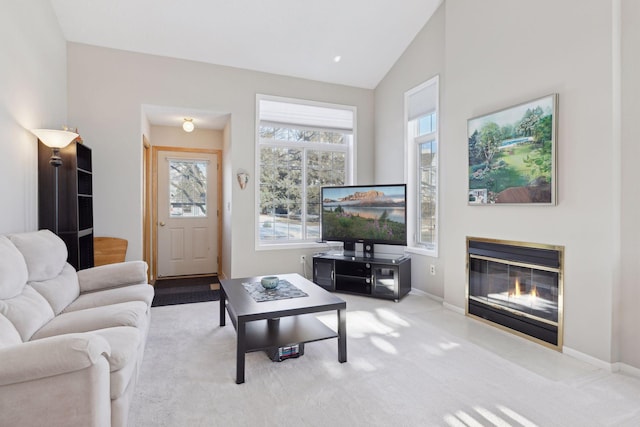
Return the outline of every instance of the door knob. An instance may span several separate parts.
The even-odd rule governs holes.
[[[160,226],[165,226],[166,224],[166,223],[162,221],[162,222],[159,223]]]

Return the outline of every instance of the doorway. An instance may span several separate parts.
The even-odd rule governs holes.
[[[158,279],[169,277],[219,274],[221,224],[220,210],[221,198],[221,150],[172,147],[153,147],[154,183],[154,270]]]

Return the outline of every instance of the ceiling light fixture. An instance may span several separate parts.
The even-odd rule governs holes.
[[[336,64],[337,63],[341,61],[341,57],[342,56],[338,55],[334,57],[333,60]]]
[[[184,118],[184,120],[182,126],[184,131],[187,132],[191,132],[194,130],[194,126],[193,119],[191,118]]]

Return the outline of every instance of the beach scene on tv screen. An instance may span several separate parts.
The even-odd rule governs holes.
[[[324,189],[322,202],[323,210],[322,222],[323,236],[331,240],[362,240],[400,242],[406,241],[405,209],[406,205],[404,186],[377,186],[373,187],[340,187]]]

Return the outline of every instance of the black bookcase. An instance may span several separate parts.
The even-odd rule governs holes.
[[[66,244],[68,251],[68,262],[78,270],[93,267],[94,263],[93,244],[93,215],[92,154],[90,148],[80,142],[74,141],[59,151],[63,162],[58,169],[58,234]],[[38,146],[38,193],[39,229],[48,229],[55,232],[55,178],[56,170],[49,162],[53,150],[39,141]]]

